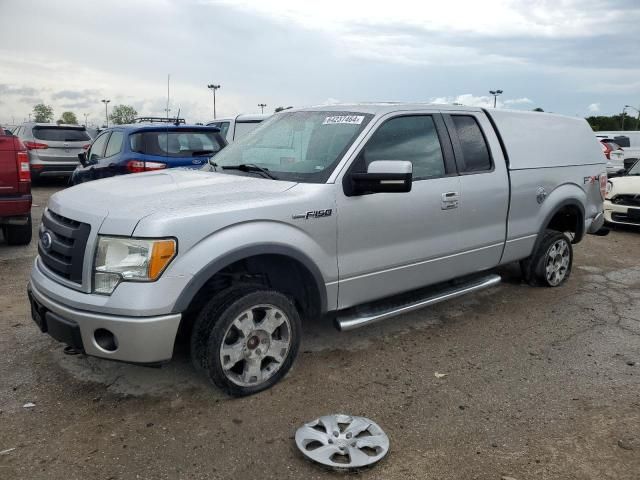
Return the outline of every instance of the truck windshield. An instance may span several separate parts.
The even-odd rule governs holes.
[[[322,183],[328,179],[339,160],[351,144],[371,119],[373,115],[361,113],[334,111],[303,111],[279,114],[265,121],[256,129],[221,151],[215,158],[215,164],[220,167],[231,167],[241,165],[253,165],[267,170],[274,178],[311,183]]]
[[[629,170],[627,174],[628,175],[636,176],[640,176],[640,161],[637,161]]]

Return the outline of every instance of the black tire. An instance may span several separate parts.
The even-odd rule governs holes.
[[[3,229],[3,233],[5,237],[6,242],[10,245],[26,245],[30,243],[32,238],[32,222],[31,215],[29,215],[27,223],[24,225],[6,225]]]
[[[205,305],[195,322],[191,336],[191,354],[194,365],[199,369],[203,369],[213,383],[228,394],[237,397],[250,395],[268,389],[284,377],[291,368],[298,352],[301,336],[301,321],[298,311],[290,299],[277,291],[261,289],[254,287],[240,287],[227,290],[217,295]],[[248,359],[241,358],[233,364],[233,368],[222,368],[221,351],[227,339],[237,330],[238,335],[234,345],[243,344],[243,349],[249,356],[265,348],[264,357],[252,361],[259,365],[260,376],[265,372],[266,379],[253,381],[251,376],[246,384],[241,384],[246,373]],[[260,329],[264,318],[258,322],[253,333],[246,337],[232,325],[246,311],[259,312],[263,305],[280,312],[286,321],[271,334]],[[282,336],[286,328],[286,353],[278,363],[272,357],[267,355],[272,341],[280,340],[270,335]],[[257,340],[257,334],[267,336],[266,347],[262,347],[262,343],[251,343],[252,339]]]
[[[546,230],[542,238],[535,248],[531,256],[526,259],[521,261],[521,269],[525,280],[532,286],[557,287],[565,283],[569,277],[571,272],[573,259],[573,253],[571,241],[564,233],[553,230]],[[559,253],[559,245],[562,249],[566,249],[566,256]],[[553,271],[549,274],[547,270],[548,266]],[[556,247],[555,251],[552,249]]]

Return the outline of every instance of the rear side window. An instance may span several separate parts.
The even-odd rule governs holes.
[[[616,142],[620,147],[625,148],[630,148],[630,138],[626,136],[617,136],[612,140]]]
[[[117,154],[122,150],[122,146],[124,137],[124,133],[120,131],[113,131],[107,145],[105,153],[105,157],[110,157]]]
[[[84,129],[64,127],[34,127],[33,132],[34,138],[39,140],[48,141],[73,142],[76,141],[89,141],[90,137]]]
[[[180,131],[157,131],[141,132],[133,134],[129,137],[132,151],[148,155],[175,157],[189,157],[216,153],[223,147],[216,133],[203,131],[190,131],[185,129]]]
[[[229,129],[230,123],[231,122],[214,122],[207,125],[210,126],[216,127],[220,129],[220,135],[225,138],[227,138],[227,133]]]
[[[418,180],[431,177],[445,176],[445,168],[443,155],[435,124],[432,117],[427,115],[421,116],[406,116],[394,118],[384,123],[373,135],[367,143],[360,155],[365,162],[365,170],[372,161],[383,160],[411,161],[413,167],[413,179]]]
[[[260,122],[236,122],[234,134],[234,140],[237,140],[252,131],[258,126]]]
[[[463,172],[478,172],[490,170],[492,169],[491,159],[486,141],[477,121],[473,116],[461,115],[452,115],[451,117],[457,136],[461,148],[456,153],[457,156],[461,156],[462,165],[459,165]]]

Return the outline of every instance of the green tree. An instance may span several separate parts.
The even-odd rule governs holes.
[[[290,106],[286,107],[280,106],[273,111],[276,113],[289,109],[291,109],[294,107]]]
[[[60,119],[60,123],[77,125],[78,121],[76,116],[73,112],[69,111],[65,111],[67,112],[63,112]]]
[[[625,113],[624,122],[623,123],[622,114],[616,114],[618,115],[606,116],[591,116],[586,118],[587,122],[589,123],[594,131],[618,131],[622,130],[629,131],[638,129],[639,125],[638,119]]]
[[[45,123],[52,122],[54,117],[53,113],[53,109],[51,106],[47,105],[41,103],[34,106],[33,109],[34,121],[40,123]]]
[[[538,107],[537,107],[533,109],[533,111],[538,112],[544,112],[544,110],[542,108]]]
[[[132,106],[126,105],[118,105],[113,108],[112,112],[109,116],[109,118],[113,124],[127,124],[132,123],[138,114],[136,110]]]

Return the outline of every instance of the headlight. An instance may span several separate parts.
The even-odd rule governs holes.
[[[100,236],[96,253],[94,266],[94,293],[111,294],[118,284],[122,281],[135,281],[148,282],[157,280],[175,256],[177,251],[177,244],[175,239],[139,239],[116,237]]]

